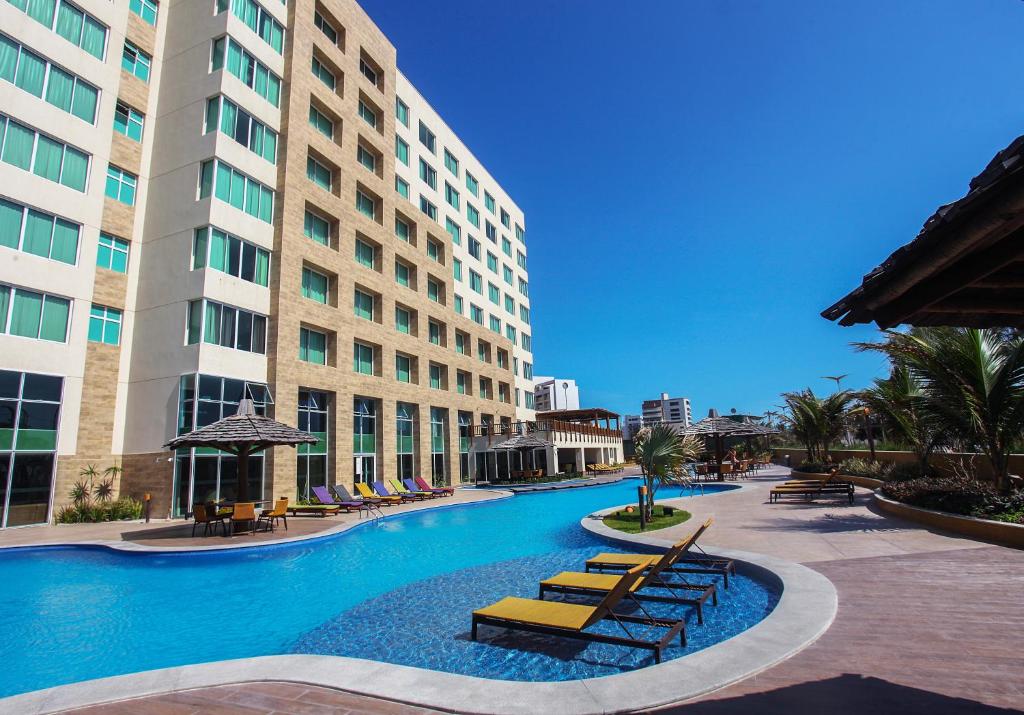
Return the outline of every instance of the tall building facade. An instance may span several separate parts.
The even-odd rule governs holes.
[[[536,377],[534,384],[534,399],[535,409],[540,412],[559,410],[580,410],[579,388],[574,380],[550,377]]]
[[[11,0],[0,6],[0,527],[46,522],[85,469],[107,470],[123,494],[152,494],[154,514],[183,514],[195,501],[233,495],[235,460],[214,450],[165,451],[170,438],[234,413],[241,398],[253,399],[258,411],[317,434],[317,445],[277,449],[250,462],[251,494],[303,498],[318,484],[419,475],[441,484],[471,479],[474,426],[532,417],[532,356],[524,214],[396,68],[396,49],[352,0],[87,1]]]
[[[692,424],[692,412],[690,400],[684,397],[670,398],[668,393],[662,393],[659,399],[642,401],[642,421],[644,425],[649,425],[663,422],[682,423],[685,427]]]

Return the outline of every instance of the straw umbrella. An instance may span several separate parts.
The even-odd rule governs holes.
[[[532,452],[537,449],[552,447],[553,443],[547,440],[542,439],[534,434],[526,434],[524,435],[516,435],[500,443],[493,445],[492,449],[510,452],[514,450],[521,452],[521,465],[525,470],[525,457],[527,452]],[[531,460],[531,468],[535,467],[535,460]]]
[[[724,443],[726,437],[759,437],[778,433],[775,429],[751,422],[748,418],[736,419],[720,416],[716,409],[711,409],[707,417],[679,431],[683,435],[698,435],[713,440],[717,460],[720,465],[724,458]]]
[[[294,428],[264,416],[257,415],[251,399],[241,399],[236,415],[224,418],[214,423],[173,439],[164,446],[170,449],[201,447],[211,447],[236,455],[238,459],[237,468],[237,502],[248,501],[248,459],[251,454],[276,445],[294,446],[304,443],[316,444],[319,440],[311,433]]]

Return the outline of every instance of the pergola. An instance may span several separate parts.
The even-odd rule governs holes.
[[[687,427],[676,430],[681,435],[693,435],[713,439],[717,461],[721,463],[724,457],[724,440],[728,437],[747,437],[748,447],[750,439],[756,437],[765,437],[779,432],[774,429],[754,422],[748,417],[738,420],[733,416],[720,416],[716,409],[711,409],[707,417]]]
[[[537,413],[536,417],[537,421],[554,420],[583,424],[587,424],[596,427],[601,427],[600,421],[605,421],[604,429],[619,430],[619,415],[603,408],[586,408],[584,409],[552,411]],[[611,426],[613,421],[615,426]]]
[[[823,317],[846,326],[874,322],[882,329],[904,324],[917,326],[1024,327],[1024,135],[997,154],[980,175],[971,180],[968,193],[957,201],[941,207],[928,219],[915,239],[897,250],[863,278],[862,285],[821,313]]]

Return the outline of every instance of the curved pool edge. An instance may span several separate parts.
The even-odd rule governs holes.
[[[576,715],[628,712],[687,701],[756,674],[788,658],[817,640],[830,626],[838,609],[838,595],[831,581],[805,566],[752,552],[718,549],[713,553],[742,562],[742,568],[777,582],[783,588],[778,605],[764,620],[735,637],[687,656],[630,672],[582,680],[539,682],[495,680],[346,657],[313,655],[274,655],[161,669],[82,682],[40,690],[0,700],[0,713],[47,713],[205,687],[252,682],[288,682],[323,687],[426,708],[484,715],[515,715],[539,712],[557,712]],[[663,548],[667,542],[656,538],[603,532],[593,528],[594,523],[584,523],[584,527],[604,539]]]
[[[475,501],[451,503],[424,503],[418,508],[387,514],[376,519],[369,518],[339,524],[322,531],[270,541],[251,543],[232,543],[207,546],[153,546],[130,541],[111,540],[107,539],[77,540],[6,545],[0,545],[0,554],[21,551],[72,548],[95,549],[108,549],[119,554],[179,554],[268,549],[331,538],[361,527],[384,521],[422,514],[423,512],[452,508],[477,506],[516,496],[513,492],[495,488],[478,490],[492,492],[497,496]]]

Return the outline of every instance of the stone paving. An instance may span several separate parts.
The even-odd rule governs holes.
[[[784,470],[773,470],[746,482],[742,491],[681,500],[666,489],[658,495],[693,511],[692,523],[663,531],[659,537],[684,533],[697,520],[714,515],[716,524],[707,534],[706,545],[755,551],[805,563],[832,579],[839,593],[840,607],[835,623],[815,644],[777,666],[690,703],[661,708],[658,712],[688,715],[738,715],[828,711],[834,715],[870,712],[931,715],[959,713],[974,715],[1019,712],[1024,702],[1024,653],[1018,643],[1024,628],[1024,552],[939,533],[877,513],[870,506],[870,492],[859,490],[854,506],[841,502],[767,504],[769,485],[787,475]],[[224,686],[148,698],[76,711],[80,713],[347,713],[425,713],[430,711],[334,690],[289,683],[256,683]]]

